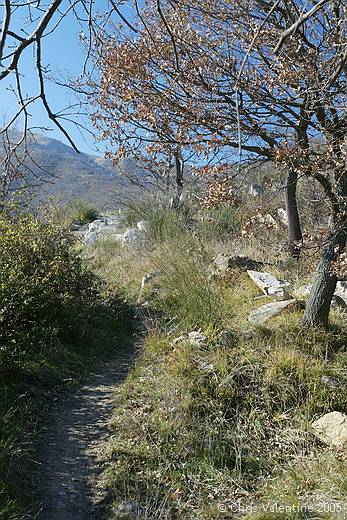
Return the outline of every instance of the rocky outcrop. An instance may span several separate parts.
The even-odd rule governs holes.
[[[252,280],[262,291],[265,295],[270,296],[275,296],[281,298],[288,298],[291,285],[288,281],[279,280],[269,273],[250,270],[246,270],[248,274]]]
[[[262,268],[263,264],[261,261],[257,261],[245,255],[233,255],[219,254],[214,258],[213,263],[214,275],[222,277],[227,275],[231,269],[238,269],[242,271],[252,270],[256,270]]]
[[[248,320],[252,325],[257,326],[262,325],[270,319],[275,317],[281,314],[286,311],[295,311],[304,308],[304,302],[293,299],[281,301],[274,301],[264,305],[253,311],[251,313],[248,317]]]
[[[83,233],[83,237],[85,245],[91,245],[96,241],[100,239],[112,237],[113,238],[117,236],[117,232],[121,224],[120,216],[101,216],[89,224],[87,228]]]
[[[340,449],[347,450],[347,416],[339,411],[334,411],[324,415],[312,423],[312,429],[314,434],[319,440],[328,445],[336,447]]]
[[[95,243],[96,241],[110,238],[120,242],[122,246],[126,247],[129,246],[137,246],[142,245],[146,236],[147,224],[144,220],[137,223],[136,227],[127,229],[125,232],[121,233],[120,230],[122,223],[121,218],[118,216],[101,216],[99,217],[88,225],[83,227],[79,227],[78,229],[74,228],[74,232],[77,236],[81,237],[85,245],[89,246]]]

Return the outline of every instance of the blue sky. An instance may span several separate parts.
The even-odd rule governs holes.
[[[69,13],[55,31],[44,39],[42,46],[42,60],[45,66],[49,66],[52,75],[77,76],[82,69],[85,55],[78,36],[83,29],[76,19],[73,13]],[[66,88],[57,86],[52,82],[47,82],[46,90],[48,99],[55,113],[76,102],[76,98],[72,91]],[[15,79],[7,77],[0,85],[0,109],[1,126],[15,111],[18,105],[15,95],[10,91]],[[21,68],[25,90],[24,94],[32,95],[37,90],[37,79],[34,66],[33,48],[29,47],[21,57]],[[84,152],[102,155],[105,145],[98,143],[86,132],[81,133],[74,125],[65,123],[65,127],[80,150]],[[47,132],[48,136],[58,139],[68,144],[64,136],[59,130],[48,118],[40,102],[31,105],[30,111],[31,117],[30,126],[50,126],[51,131]],[[16,30],[20,31],[25,24],[24,12],[21,19],[17,13],[15,21]],[[96,5],[100,10],[107,4],[107,0],[97,0]],[[78,118],[78,122],[86,124],[92,130],[90,121]],[[0,6],[0,18],[2,18],[2,10]],[[122,12],[127,13],[123,5]]]

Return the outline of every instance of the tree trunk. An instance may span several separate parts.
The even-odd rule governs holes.
[[[176,183],[176,192],[172,199],[171,204],[171,209],[176,209],[179,207],[182,195],[184,181],[183,183],[184,173],[184,168],[182,159],[177,155],[175,157],[175,161]]]
[[[300,218],[297,203],[297,198],[296,194],[297,188],[297,173],[290,169],[287,180],[285,195],[285,200],[288,223],[288,243],[291,256],[298,259],[300,255],[301,249],[302,234]]]
[[[344,248],[346,244],[346,238],[347,230],[344,222],[338,230],[332,233],[326,246],[323,248],[316,275],[303,318],[302,324],[307,327],[314,327],[327,328],[331,302],[336,288],[337,279],[337,275],[334,271],[332,262],[336,261],[338,255]]]
[[[345,140],[345,134],[343,128],[341,135],[334,136],[333,142],[334,156],[334,163],[335,168],[334,175],[337,192],[337,196],[334,200],[332,216],[333,218],[333,228],[327,243],[322,252],[315,279],[306,308],[303,319],[303,326],[327,328],[330,308],[333,295],[335,291],[338,278],[336,271],[337,266],[333,264],[338,260],[340,254],[343,253],[346,246],[347,236],[347,174],[343,152],[343,148]]]

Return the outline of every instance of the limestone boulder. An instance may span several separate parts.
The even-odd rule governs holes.
[[[120,222],[120,216],[100,216],[95,220],[88,225],[87,229],[83,233],[85,245],[91,245],[98,240],[112,237],[117,239],[120,235],[117,231],[119,230]]]
[[[270,296],[278,297],[287,299],[289,296],[289,292],[291,285],[288,281],[279,280],[271,274],[267,272],[263,272],[251,270],[247,270],[248,274],[252,280],[262,291],[265,295]]]
[[[335,295],[338,296],[344,300],[347,306],[347,281],[339,281],[336,286]]]
[[[314,434],[319,440],[328,445],[336,447],[340,449],[347,450],[347,416],[339,411],[334,411],[324,415],[312,423],[312,429]]]
[[[285,312],[295,311],[304,308],[304,302],[293,299],[288,299],[290,300],[274,301],[269,303],[262,306],[251,312],[248,317],[248,321],[254,326],[262,325],[271,319]]]
[[[234,268],[238,269],[242,271],[252,270],[256,270],[262,268],[263,263],[255,260],[246,255],[233,255],[219,254],[214,258],[213,263],[214,273],[215,275],[224,276],[228,274],[229,270]]]

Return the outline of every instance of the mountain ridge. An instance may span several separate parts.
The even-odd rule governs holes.
[[[106,210],[119,205],[117,199],[133,191],[133,187],[127,176],[136,168],[141,175],[141,168],[129,159],[123,159],[117,167],[113,166],[110,160],[83,152],[78,153],[69,146],[56,139],[40,134],[35,134],[28,140],[28,146],[31,158],[27,160],[27,167],[35,178],[34,197],[36,202],[44,202],[55,198],[60,205],[75,199],[82,198],[98,207],[98,209]]]

